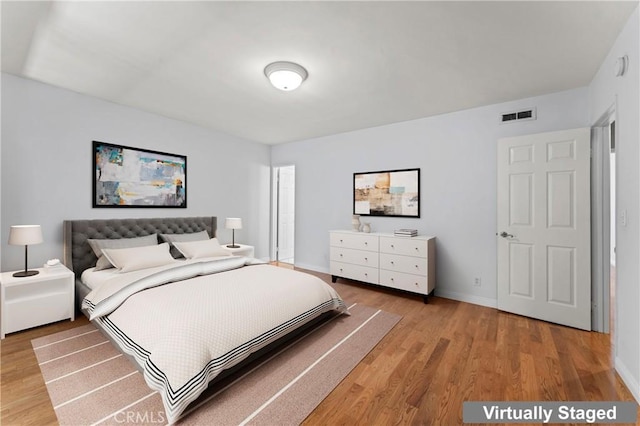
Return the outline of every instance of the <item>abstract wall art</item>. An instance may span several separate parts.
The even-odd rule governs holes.
[[[401,170],[354,173],[353,180],[353,214],[375,216],[402,217],[420,218],[420,169],[407,169]]]
[[[93,197],[93,207],[149,207],[172,208],[186,208],[187,204],[186,178],[187,162],[186,156],[93,141],[93,170],[94,174]]]

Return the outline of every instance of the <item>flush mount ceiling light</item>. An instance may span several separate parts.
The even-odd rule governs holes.
[[[278,89],[285,91],[292,91],[299,87],[302,82],[307,78],[308,74],[305,68],[295,63],[280,61],[278,62],[273,62],[265,67],[264,72],[269,79],[272,85]]]

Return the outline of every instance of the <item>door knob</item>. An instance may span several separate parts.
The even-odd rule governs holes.
[[[504,238],[512,238],[515,236],[504,231],[499,234],[499,235]]]

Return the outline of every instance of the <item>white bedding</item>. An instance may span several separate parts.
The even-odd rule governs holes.
[[[123,275],[117,268],[111,268],[98,270],[94,267],[85,270],[81,275],[81,282],[92,290],[93,290],[100,286],[102,283],[115,277],[122,277]],[[174,267],[175,265],[168,264],[161,266],[127,273],[130,274],[137,274],[133,277],[142,277],[146,275]],[[226,259],[230,257],[227,255],[225,256],[219,256],[202,259],[195,259],[187,260],[183,258],[174,260],[177,264],[181,264],[199,262],[213,260]],[[130,277],[133,275],[125,275]]]
[[[118,272],[115,268],[111,268],[102,270],[97,270],[93,267],[84,271],[81,276],[81,282],[91,289],[95,289],[105,281],[109,279],[113,278],[114,274],[117,274]]]
[[[271,266],[250,258],[233,257],[215,261],[182,262],[165,269],[154,271],[142,278],[139,271],[123,274],[104,281],[84,299],[83,306],[120,347],[122,351],[131,354],[142,368],[145,379],[150,387],[160,392],[169,422],[174,423],[189,403],[195,399],[220,372],[237,364],[256,351],[325,312],[331,311],[346,312],[346,306],[334,289],[315,276],[288,269]]]

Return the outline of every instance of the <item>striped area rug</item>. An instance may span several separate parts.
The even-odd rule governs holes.
[[[255,362],[210,389],[188,409],[178,423],[186,425],[235,425],[240,424],[299,425],[309,414],[395,325],[402,317],[358,304],[350,307],[351,316],[342,315],[335,317],[282,349]],[[92,324],[33,340],[32,344],[60,425],[89,425],[166,424],[166,418],[159,394],[149,388],[133,363],[124,356]]]

